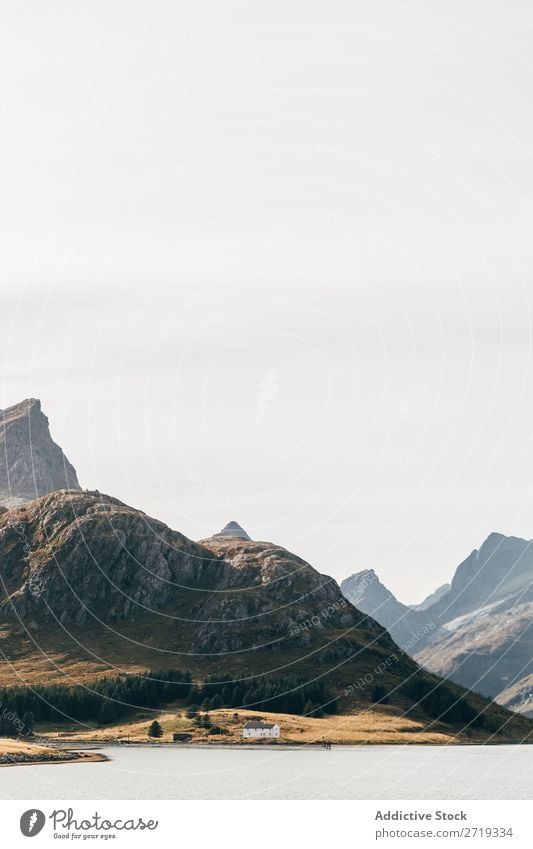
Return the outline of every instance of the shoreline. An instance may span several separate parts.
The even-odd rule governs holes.
[[[108,757],[102,753],[94,752],[90,754],[83,754],[80,752],[73,752],[73,758],[57,758],[41,756],[33,758],[30,756],[21,760],[16,760],[17,754],[13,755],[14,760],[9,762],[0,762],[0,768],[6,768],[22,766],[57,765],[66,764],[102,762],[109,761]]]
[[[130,748],[200,749],[204,750],[211,749],[258,750],[297,750],[308,749],[319,750],[324,748],[320,742],[304,742],[288,741],[284,743],[263,743],[257,744],[229,742],[217,742],[175,743],[168,741],[156,743],[155,742],[107,740],[65,741],[65,749],[75,744],[78,749]],[[533,745],[533,741],[496,741],[484,742],[479,740],[470,742],[457,741],[449,742],[410,742],[400,741],[395,743],[391,741],[377,742],[367,741],[354,743],[340,742],[333,742],[330,751],[341,749],[356,749],[364,747],[370,748],[391,746],[447,748],[451,746],[463,747],[526,746]],[[60,743],[58,747],[64,745]]]
[[[231,743],[153,743],[137,742],[125,743],[117,741],[88,741],[77,746],[78,751],[72,751],[72,757],[33,757],[29,755],[20,760],[0,763],[0,768],[23,766],[53,765],[87,763],[110,762],[112,758],[95,749],[113,748],[118,749],[128,748],[141,749],[199,749],[203,751],[210,749],[225,749],[251,751],[297,751],[308,750],[317,751],[323,748],[320,744],[299,743],[263,744],[259,745]],[[461,748],[476,747],[513,746],[530,745],[520,742],[488,743],[474,742],[470,743],[437,743],[433,742],[421,743],[358,743],[354,744],[344,743],[333,744],[332,749],[325,751],[367,749],[378,747],[400,747],[447,748],[456,746]],[[69,751],[65,745],[64,753]],[[13,758],[17,757],[17,753],[13,753]]]

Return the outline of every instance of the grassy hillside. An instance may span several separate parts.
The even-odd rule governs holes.
[[[76,743],[95,741],[101,743],[119,741],[133,743],[153,744],[171,742],[174,732],[184,736],[181,743],[220,745],[279,745],[271,740],[263,741],[243,740],[242,725],[251,718],[259,718],[267,722],[278,722],[281,730],[280,744],[309,745],[321,745],[323,738],[338,745],[375,744],[475,744],[505,742],[497,736],[468,729],[459,730],[441,723],[428,726],[426,719],[403,716],[397,709],[388,706],[368,708],[359,712],[318,718],[279,713],[226,709],[211,710],[208,715],[212,728],[221,729],[222,733],[210,733],[209,728],[199,726],[187,713],[183,706],[170,706],[160,711],[140,712],[126,722],[111,723],[104,726],[70,724],[59,728],[48,723],[38,727],[39,733],[53,740]],[[148,729],[155,718],[163,728],[163,737],[157,741],[148,736]]]

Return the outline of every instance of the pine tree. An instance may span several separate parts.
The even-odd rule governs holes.
[[[151,724],[148,730],[148,736],[154,738],[161,738],[163,735],[163,730],[160,724],[156,719]]]
[[[35,723],[34,714],[30,711],[26,711],[22,718],[22,722],[23,732],[25,735],[29,735],[33,733]]]
[[[387,691],[383,685],[377,684],[372,688],[371,694],[371,699],[373,703],[388,704],[389,700]]]

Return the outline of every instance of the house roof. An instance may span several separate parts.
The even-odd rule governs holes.
[[[275,727],[276,723],[270,723],[252,720],[245,723],[244,728],[255,729],[271,729]]]

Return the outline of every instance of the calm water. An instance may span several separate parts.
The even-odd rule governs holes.
[[[449,747],[386,746],[349,748],[339,746],[330,751],[307,749],[263,749],[259,750],[212,748],[208,750],[197,748],[111,747],[100,750],[110,758],[109,762],[79,764],[28,766],[0,769],[0,798],[5,799],[143,799],[270,799],[402,799],[531,799],[533,795],[533,746]]]

